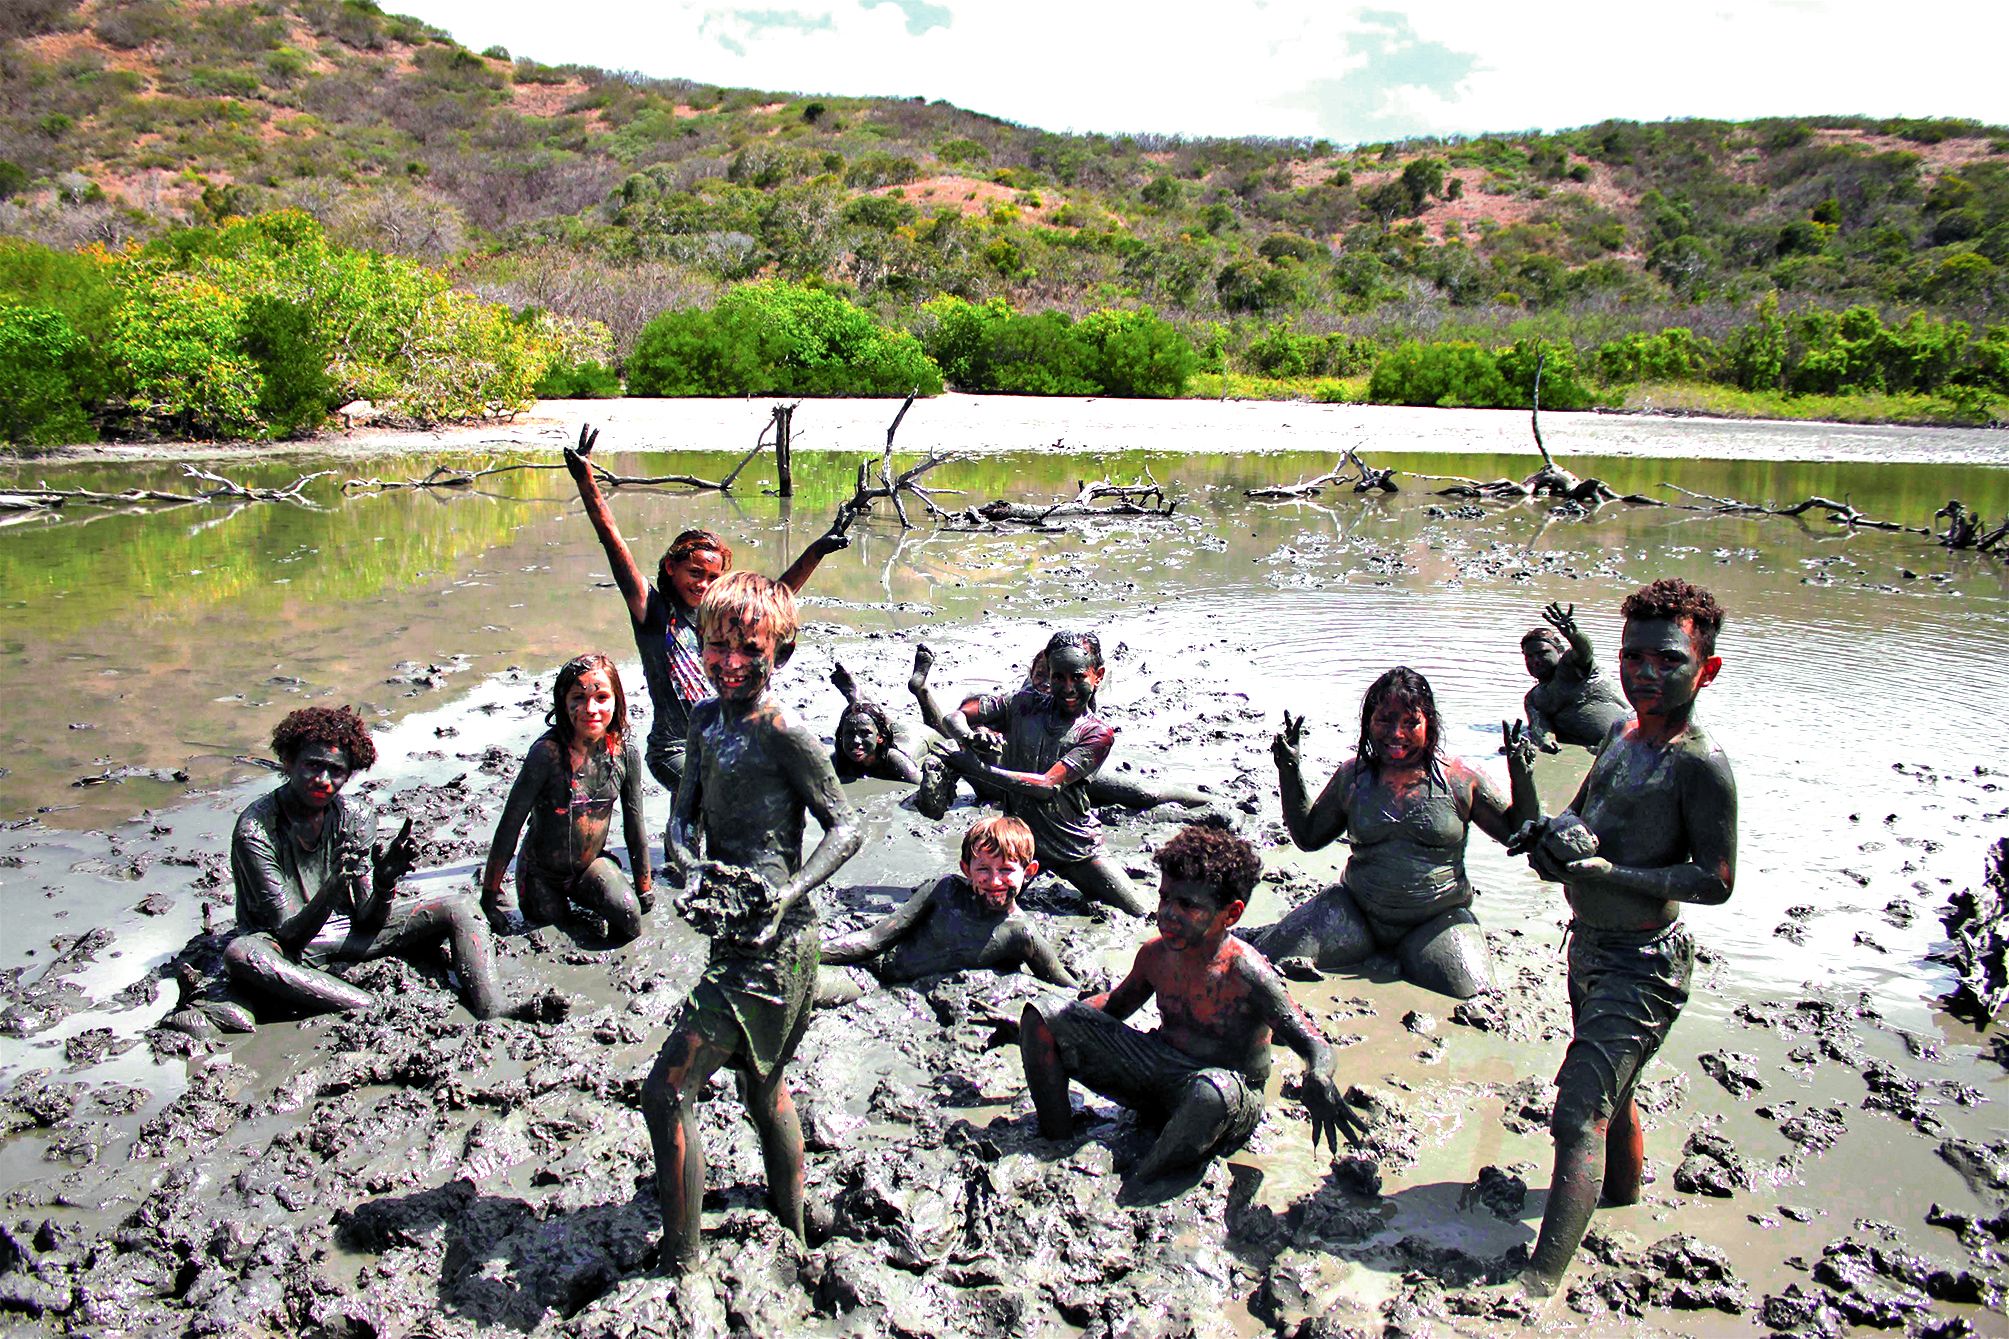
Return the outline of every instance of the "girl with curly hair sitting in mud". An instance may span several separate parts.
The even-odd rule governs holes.
[[[394,897],[397,882],[411,867],[416,854],[409,819],[388,846],[375,845],[377,815],[367,802],[341,794],[352,775],[374,765],[377,751],[362,720],[349,708],[310,707],[288,714],[273,733],[272,746],[288,779],[245,809],[236,824],[231,851],[239,934],[224,951],[224,964],[232,983],[254,999],[297,1013],[360,1010],[374,1003],[372,995],[325,970],[328,964],[415,953],[446,941],[470,1011],[483,1019],[502,1011],[493,948],[479,908],[464,891],[409,898]]]
[[[1298,752],[1305,719],[1287,714],[1272,747],[1279,774],[1284,821],[1296,846],[1318,851],[1345,835],[1353,848],[1340,881],[1273,924],[1239,932],[1273,961],[1307,957],[1321,970],[1354,965],[1378,950],[1395,950],[1405,980],[1456,998],[1469,998],[1493,983],[1485,939],[1470,908],[1475,893],[1465,873],[1464,853],[1471,824],[1503,843],[1540,809],[1532,778],[1532,747],[1518,722],[1504,726],[1512,792],[1511,805],[1500,797],[1494,784],[1465,762],[1441,757],[1441,721],[1428,680],[1410,668],[1396,667],[1379,676],[1364,697],[1357,754],[1335,772],[1315,802],[1308,801]]]
[[[483,874],[483,908],[493,922],[507,921],[502,882],[527,820],[528,828],[517,870],[518,899],[523,919],[533,924],[555,923],[574,903],[604,920],[610,937],[619,944],[635,938],[653,898],[641,793],[641,758],[626,730],[627,706],[620,674],[605,654],[586,653],[566,663],[555,678],[549,730],[532,745],[510,793],[497,826]],[[605,848],[617,798],[622,806],[624,835],[635,876],[633,882]]]

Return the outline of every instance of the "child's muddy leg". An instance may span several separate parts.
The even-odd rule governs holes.
[[[679,1276],[695,1258],[700,1244],[701,1210],[706,1169],[696,1121],[696,1103],[712,1073],[731,1056],[704,1038],[681,1018],[644,1082],[641,1095],[642,1110],[655,1155],[657,1189],[664,1227],[658,1261],[660,1272]]]
[[[533,927],[556,924],[563,919],[570,906],[565,888],[526,861],[518,859],[516,884],[520,914],[526,926]]]
[[[643,912],[632,883],[623,869],[613,860],[603,855],[595,860],[580,876],[571,890],[571,899],[592,913],[605,918],[610,938],[617,944],[628,943],[641,933]]]
[[[1103,854],[1088,860],[1053,866],[1056,872],[1092,900],[1118,909],[1135,916],[1148,916],[1151,910],[1124,872],[1110,856]]]
[[[773,1212],[785,1228],[806,1242],[804,1208],[804,1140],[799,1117],[780,1064],[774,1068],[764,1083],[758,1079],[749,1062],[741,1062],[736,1071],[740,1094],[758,1134]]]
[[[1370,926],[1349,893],[1335,885],[1294,909],[1281,920],[1265,927],[1237,927],[1234,932],[1273,962],[1294,957],[1310,958],[1317,967],[1327,970],[1352,966],[1368,958],[1377,948]]]
[[[851,1003],[861,998],[866,991],[854,973],[839,968],[819,967],[815,1003],[817,1007],[833,1007]]]
[[[1187,1080],[1169,1117],[1153,1147],[1135,1169],[1134,1176],[1141,1181],[1153,1180],[1173,1171],[1202,1162],[1220,1145],[1232,1122],[1233,1106],[1214,1070],[1199,1072]]]
[[[465,1004],[476,1018],[497,1018],[503,1007],[492,931],[477,899],[455,891],[396,906],[392,920],[373,940],[365,956],[373,958],[393,953],[404,954],[445,939],[454,968],[463,983]]]
[[[1641,1198],[1644,1163],[1644,1135],[1637,1105],[1629,1092],[1618,1106],[1611,1121],[1606,1140],[1606,1161],[1602,1187],[1602,1205],[1615,1207],[1636,1204]]]
[[[1038,1007],[1029,1003],[1022,1011],[1020,1038],[1021,1056],[1029,1091],[1034,1103],[1041,1135],[1050,1139],[1064,1139],[1072,1130],[1071,1107],[1068,1096],[1068,1076],[1053,1033]]]
[[[289,1010],[306,1013],[359,1011],[374,1003],[374,996],[328,973],[288,959],[268,934],[240,934],[224,949],[224,964],[232,982],[255,998],[273,1002]]]
[[[1481,928],[1469,908],[1456,908],[1412,929],[1400,942],[1398,953],[1404,978],[1422,987],[1459,999],[1468,999],[1493,985],[1490,954]]]
[[[1537,1243],[1522,1280],[1532,1294],[1551,1295],[1560,1284],[1587,1229],[1603,1188],[1610,1119],[1596,1113],[1602,1095],[1599,1077],[1587,1067],[1574,1070],[1566,1061],[1551,1124],[1556,1150],[1555,1167]]]

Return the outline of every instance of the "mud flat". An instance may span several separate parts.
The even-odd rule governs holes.
[[[357,504],[270,535],[252,566],[291,585],[217,588],[157,619],[183,577],[119,604],[116,581],[72,578],[80,627],[5,625],[16,684],[81,684],[60,710],[107,759],[191,775],[70,789],[74,758],[19,748],[42,804],[0,813],[0,983],[0,1320],[21,1333],[1241,1335],[1519,1334],[1528,1319],[1498,1284],[1539,1221],[1549,1162],[1545,1122],[1566,1029],[1558,897],[1480,837],[1470,861],[1504,989],[1463,1006],[1402,984],[1388,962],[1292,988],[1329,1037],[1373,1129],[1361,1164],[1314,1160],[1283,1055],[1266,1119],[1246,1149],[1168,1193],[1145,1197],[1122,1174],[1145,1146],[1131,1118],[1089,1099],[1069,1141],[1038,1138],[1011,1036],[1031,979],[957,976],[818,1012],[793,1075],[806,1112],[812,1246],[797,1247],[762,1210],[758,1150],[726,1088],[705,1105],[707,1266],[681,1286],[651,1274],[657,1215],[636,1091],[703,948],[660,908],[637,943],[608,950],[584,927],[504,941],[507,979],[572,1000],[561,1021],[480,1023],[397,960],[352,971],[388,1001],[372,1015],[272,1024],[222,1050],[147,1031],[173,1000],[154,968],[204,917],[229,917],[223,838],[232,814],[271,780],[237,762],[298,701],[354,701],[378,723],[382,762],[364,785],[383,813],[413,815],[433,880],[471,881],[516,761],[541,727],[553,666],[583,643],[632,654],[589,536],[561,506],[510,496]],[[1523,689],[1515,640],[1547,598],[1573,599],[1600,650],[1613,645],[1622,590],[1670,570],[1714,585],[1730,610],[1725,674],[1702,704],[1744,785],[1743,866],[1735,899],[1691,916],[1703,953],[1694,999],[1643,1086],[1651,1182],[1641,1206],[1601,1213],[1546,1332],[2002,1334],[2009,1191],[2003,1048],[1941,1010],[1940,905],[1981,880],[1986,846],[2009,826],[2002,565],[1918,539],[1636,511],[1586,523],[1520,507],[1460,515],[1423,496],[1253,508],[1239,487],[1296,475],[1317,448],[1261,467],[1157,458],[1190,500],[1172,523],[1107,523],[1050,535],[863,534],[811,587],[803,649],[778,682],[785,700],[827,728],[839,701],[824,676],[839,658],[881,702],[896,703],[916,635],[937,647],[942,688],[1004,684],[1053,626],[1096,623],[1110,652],[1118,763],[1213,787],[1266,855],[1257,922],[1321,887],[1338,861],[1289,849],[1266,747],[1283,706],[1311,713],[1307,774],[1344,758],[1365,682],[1398,661],[1432,677],[1457,752],[1487,765]],[[854,925],[951,863],[967,807],[936,826],[872,782],[853,787],[869,836],[820,904],[827,926]],[[741,564],[769,567],[794,532],[772,503],[642,497],[617,503],[649,534],[689,520],[748,536]],[[1064,887],[1028,895],[1077,974],[1100,981],[1126,964],[1142,924],[1088,917]],[[967,483],[1066,492],[1078,462],[1014,456]],[[1580,752],[1538,762],[1543,798],[1560,805],[1586,766]],[[1116,824],[1111,845],[1137,873],[1169,830]],[[1871,472],[1864,510],[1916,508],[1899,475]],[[161,568],[217,564],[176,521]],[[430,556],[402,569],[383,552],[417,529]]]

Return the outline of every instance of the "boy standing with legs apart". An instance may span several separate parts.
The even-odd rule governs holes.
[[[1637,717],[1614,727],[1567,812],[1526,826],[1515,838],[1542,879],[1562,882],[1573,914],[1568,943],[1568,973],[1574,1032],[1560,1071],[1552,1125],[1557,1159],[1538,1241],[1521,1281],[1531,1294],[1549,1296],[1559,1287],[1597,1204],[1624,1205],[1639,1200],[1644,1146],[1633,1090],[1641,1070],[1657,1051],[1688,996],[1695,946],[1679,918],[1681,904],[1719,905],[1731,895],[1735,876],[1737,796],[1728,759],[1692,718],[1696,696],[1721,670],[1714,648],[1723,613],[1710,593],[1678,578],[1657,581],[1626,598],[1619,667],[1620,684]]]
[[[1289,997],[1279,976],[1257,950],[1229,934],[1261,872],[1260,857],[1246,840],[1219,829],[1188,826],[1155,854],[1162,873],[1156,936],[1140,948],[1130,973],[1112,992],[1062,1006],[1027,1005],[1021,1020],[1021,1057],[1043,1136],[1062,1139],[1071,1132],[1070,1078],[1163,1126],[1154,1146],[1133,1172],[1144,1183],[1240,1146],[1260,1122],[1273,1031],[1308,1064],[1301,1094],[1312,1120],[1314,1142],[1356,1141],[1366,1129],[1337,1090],[1331,1048]],[[1148,1035],[1122,1022],[1156,995],[1163,1025]]]
[[[787,713],[768,691],[772,674],[793,652],[799,622],[790,589],[755,573],[732,573],[710,586],[699,609],[705,671],[718,696],[693,708],[683,773],[670,825],[670,860],[685,874],[685,910],[712,938],[711,959],[643,1086],[642,1106],[656,1156],[658,1192],[665,1224],[659,1263],[666,1272],[681,1273],[698,1249],[704,1166],[694,1105],[714,1071],[730,1062],[760,1140],[772,1204],[785,1227],[803,1236],[803,1145],[801,1128],[782,1072],[808,1023],[816,987],[819,933],[810,890],[828,879],[862,842],[819,737]],[[823,836],[806,862],[801,856],[805,810],[823,827]]]

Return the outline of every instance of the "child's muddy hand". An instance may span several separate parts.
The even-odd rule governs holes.
[[[565,463],[569,473],[576,479],[582,481],[589,477],[591,468],[588,459],[597,441],[598,431],[582,423],[576,447],[566,447],[563,453]]]
[[[1505,844],[1506,852],[1511,855],[1526,855],[1536,849],[1547,832],[1549,821],[1547,817],[1538,817],[1524,822],[1510,835]]]
[[[1538,840],[1527,853],[1532,869],[1545,882],[1567,883],[1573,878],[1569,867],[1558,862]]]
[[[1536,747],[1531,734],[1523,721],[1502,721],[1503,744],[1500,752],[1513,762],[1525,767],[1532,767]]]
[[[1600,856],[1592,856],[1573,861],[1561,868],[1566,878],[1572,881],[1610,876],[1614,868],[1610,860]]]
[[[407,817],[397,835],[387,844],[377,846],[372,856],[373,887],[380,893],[388,891],[416,865],[417,843],[412,834],[412,819]]]
[[[994,764],[1003,758],[1006,742],[1004,735],[991,727],[977,726],[972,729],[969,743],[977,758]]]
[[[948,749],[941,754],[944,765],[961,776],[968,776],[980,770],[982,766],[982,760],[978,758],[971,748]]]
[[[1543,609],[1543,619],[1566,636],[1576,632],[1577,626],[1574,617],[1574,603],[1565,607],[1559,602],[1552,602]]]
[[[1345,1101],[1331,1075],[1307,1075],[1302,1088],[1302,1099],[1311,1119],[1313,1148],[1317,1151],[1322,1140],[1336,1157],[1339,1153],[1341,1136],[1351,1145],[1357,1145],[1367,1133],[1366,1123]]]
[[[1283,727],[1272,739],[1272,755],[1278,767],[1296,769],[1300,767],[1300,745],[1306,719],[1301,715],[1293,718],[1287,710],[1283,716]]]

